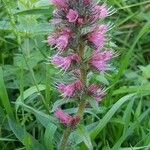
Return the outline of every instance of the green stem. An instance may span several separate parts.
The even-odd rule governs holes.
[[[60,150],[65,150],[67,145],[67,143],[69,136],[71,133],[71,128],[69,126],[64,132],[61,143],[60,148]]]
[[[71,127],[67,127],[65,131],[64,132],[60,146],[60,150],[65,150],[68,142],[68,140],[72,130]],[[85,101],[81,101],[79,104],[77,115],[78,115],[82,118],[84,113],[85,105],[86,105]]]
[[[12,30],[15,37],[16,37],[17,41],[18,44],[20,49],[21,49],[23,56],[27,66],[28,67],[32,77],[34,83],[37,89],[37,90],[41,97],[41,99],[46,110],[48,114],[50,114],[49,109],[49,107],[47,103],[46,103],[44,98],[40,91],[37,83],[35,78],[33,69],[29,66],[28,62],[27,57],[29,57],[30,53],[29,48],[29,40],[27,37],[24,42],[25,42],[26,48],[27,53],[24,53],[21,45],[21,37],[17,29],[16,20],[11,10],[9,5],[9,1],[7,0],[3,0],[3,2],[5,5],[5,7],[9,17],[11,25],[12,26],[14,30]]]
[[[12,31],[17,40],[17,44],[20,45],[21,43],[21,38],[18,32],[17,31],[16,20],[14,16],[12,11],[11,10],[10,2],[7,0],[3,0],[3,2],[5,6],[6,11],[9,17],[11,26],[13,27]]]
[[[77,115],[81,117],[82,119],[83,116],[86,103],[85,101],[81,101],[79,104]]]
[[[68,142],[68,140],[72,130],[71,127],[67,127],[65,131],[64,132],[60,146],[60,150],[65,150]],[[81,96],[79,106],[78,105],[78,110],[76,116],[80,116],[80,118],[82,118],[84,114],[84,111],[86,103],[85,100],[81,99],[83,98]],[[86,81],[87,73],[84,67],[84,65],[81,65],[80,70],[81,76],[81,80],[84,86],[86,83]],[[83,45],[79,45],[79,55],[81,59],[84,57],[84,47]]]

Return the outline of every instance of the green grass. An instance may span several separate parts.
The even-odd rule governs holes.
[[[54,87],[55,82],[60,81],[63,76],[55,73],[59,72],[51,64],[47,64],[48,57],[54,53],[44,42],[48,33],[54,29],[48,22],[52,15],[53,7],[50,5],[48,0],[19,0],[15,1],[5,0],[0,0],[0,90],[0,148],[3,150],[19,150],[23,149],[32,150],[51,150],[56,149],[59,143],[64,127],[54,118],[53,113],[54,108],[67,102],[70,109],[64,110],[72,114],[77,110],[74,100],[69,101],[61,101],[58,93]],[[112,46],[119,55],[112,62],[114,68],[113,72],[105,74],[97,74],[91,79],[98,83],[102,82],[108,86],[108,94],[99,107],[96,103],[92,103],[91,108],[86,108],[84,117],[81,124],[73,132],[70,136],[70,145],[69,149],[78,150],[94,149],[95,150],[134,150],[138,149],[143,150],[150,150],[150,58],[150,1],[136,0],[127,1],[121,0],[109,0],[108,3],[118,11],[108,19],[115,25],[112,31]]]

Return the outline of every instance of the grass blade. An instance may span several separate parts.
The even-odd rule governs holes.
[[[6,88],[4,83],[3,76],[3,71],[1,67],[0,68],[0,98],[3,105],[6,111],[9,116],[9,117],[14,118],[13,111],[9,100]]]
[[[46,129],[44,137],[44,140],[47,150],[54,150],[54,135],[57,129],[57,126],[51,123],[49,123]]]
[[[113,147],[111,150],[115,150],[119,149],[121,145],[126,138],[133,133],[134,130],[138,125],[136,121],[127,129],[128,130],[124,133],[126,134],[123,134]],[[141,122],[150,112],[150,107],[149,109],[142,114],[141,114],[139,118],[139,122]]]
[[[77,131],[83,140],[88,149],[89,150],[93,150],[93,148],[89,134],[85,128],[85,127],[80,125],[77,130]]]
[[[28,150],[45,150],[43,146],[32,136],[24,129],[26,128],[24,128],[20,125],[16,123],[12,118],[11,120],[8,116],[8,119],[9,125],[11,129],[16,136],[23,144],[26,148]]]
[[[100,121],[96,128],[91,132],[91,135],[92,139],[96,139],[94,138],[99,134],[109,121],[119,108],[126,102],[132,98],[134,98],[132,97],[136,95],[134,94],[130,94],[128,95],[123,97],[113,105],[113,106],[107,113]]]

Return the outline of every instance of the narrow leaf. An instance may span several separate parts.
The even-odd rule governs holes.
[[[112,106],[112,107],[107,113],[99,122],[99,123],[96,128],[92,130],[91,135],[92,139],[94,139],[102,130],[110,120],[116,112],[124,103],[132,98],[135,94],[130,94],[128,95],[123,97]]]
[[[49,123],[46,129],[44,137],[44,140],[47,150],[53,150],[54,148],[54,135],[57,129],[57,126],[51,123]]]
[[[6,111],[9,116],[9,117],[13,118],[14,116],[13,115],[13,111],[9,100],[6,88],[4,83],[3,76],[3,71],[1,67],[0,68],[0,99]]]
[[[93,148],[89,134],[87,130],[86,130],[84,126],[80,125],[77,130],[78,133],[81,137],[88,149],[89,150],[93,150]]]
[[[34,150],[44,150],[44,147],[32,136],[24,129],[26,128],[24,128],[20,125],[16,123],[12,118],[11,120],[8,116],[8,119],[9,125],[11,129],[16,136],[23,144],[26,148],[26,149],[31,150],[31,149]]]

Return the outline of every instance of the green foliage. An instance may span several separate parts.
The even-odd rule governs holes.
[[[48,22],[52,15],[53,8],[48,0],[19,0],[15,1],[5,0],[1,0],[0,3],[0,89],[0,149],[5,150],[23,149],[32,150],[52,150],[58,148],[64,128],[53,115],[55,108],[64,104],[75,107],[78,102],[74,99],[69,100],[60,100],[59,95],[54,87],[55,82],[62,81],[63,74],[58,72],[58,70],[47,61],[49,56],[54,53],[54,50],[48,47],[45,42],[46,36],[53,28]],[[149,63],[150,57],[150,40],[149,36],[150,32],[150,1],[142,1],[134,0],[130,1],[118,0],[111,0],[107,2],[116,8],[117,12],[110,19],[114,24],[112,40],[116,43],[110,43],[119,55],[112,61],[114,67],[113,72],[92,74],[88,74],[88,82],[102,83],[108,86],[106,98],[98,105],[96,102],[92,103],[91,99],[86,98],[90,103],[89,108],[86,108],[84,117],[79,125],[73,131],[69,138],[69,142],[68,149],[79,150],[102,150],[106,150],[110,149],[115,150],[135,150],[140,149],[149,150],[150,148],[150,75],[150,67]],[[64,110],[71,114],[77,111],[76,107]]]

